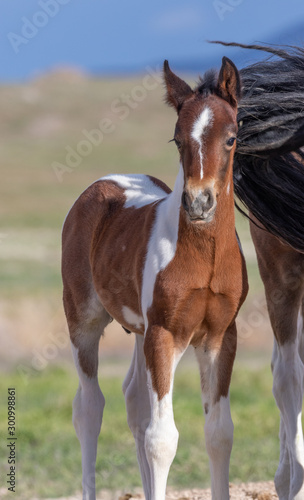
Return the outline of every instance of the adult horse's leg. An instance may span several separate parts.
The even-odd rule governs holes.
[[[146,500],[150,500],[150,486],[151,482],[149,465],[147,460],[145,448],[145,433],[150,421],[151,415],[149,395],[147,383],[146,363],[143,350],[144,338],[140,335],[136,335],[136,340],[132,362],[130,368],[123,385],[123,391],[125,396],[128,419],[128,424],[132,432],[135,439],[138,461],[140,469],[144,491]]]
[[[301,417],[303,394],[303,373],[304,367],[301,354],[301,345],[302,327],[298,317],[301,312],[303,295],[304,259],[303,255],[284,245],[275,237],[251,224],[251,231],[257,254],[260,272],[265,288],[268,310],[275,337],[272,362],[273,378],[273,393],[281,414],[280,433],[280,462],[275,477],[275,484],[280,500],[304,500],[304,450]]]
[[[97,452],[97,442],[100,431],[105,400],[98,383],[98,349],[99,341],[104,329],[111,319],[95,295],[93,308],[92,298],[88,299],[86,304],[82,303],[78,310],[66,288],[64,295],[64,304],[71,337],[73,355],[79,378],[79,386],[73,402],[73,423],[81,446],[82,458],[82,472],[83,500],[95,500],[95,468]]]
[[[303,391],[303,373],[304,367],[299,355],[297,345],[297,339],[280,346],[275,339],[274,355],[272,363],[273,369],[273,391],[276,401],[281,413],[280,434],[281,445],[279,466],[276,473],[275,479],[275,483],[279,498],[284,500],[299,499],[304,500],[304,457],[303,436],[301,418]]]
[[[276,489],[279,495],[279,498],[288,500],[289,496],[290,486],[290,466],[291,468],[289,453],[289,448],[286,439],[286,430],[282,414],[281,412],[280,417],[280,428],[279,432],[280,446],[280,453],[279,464],[276,473],[275,477],[275,481]],[[272,369],[277,363],[279,348],[276,340],[274,337],[274,342],[272,358]]]
[[[158,326],[147,329],[144,345],[144,352],[146,360],[149,396],[150,396],[151,418],[145,433],[145,446],[146,456],[149,464],[151,481],[150,482],[150,492],[149,500],[165,500],[165,496],[167,479],[170,467],[175,456],[178,442],[178,432],[175,426],[172,403],[172,396],[174,373],[176,367],[184,349],[176,350],[175,343],[172,334],[163,328]]]
[[[233,425],[230,412],[229,389],[231,376],[236,349],[236,330],[235,323],[229,327],[221,342],[217,342],[217,345],[221,345],[220,349],[212,347],[212,338],[211,342],[195,349],[197,359],[199,364],[201,380],[202,400],[205,417],[205,436],[206,446],[209,457],[211,480],[212,500],[229,500],[229,463],[233,440]]]

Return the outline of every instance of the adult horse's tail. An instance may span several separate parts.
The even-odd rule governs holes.
[[[304,49],[293,47],[280,48],[256,45],[216,42],[225,45],[265,51],[274,56],[240,70],[243,87],[243,96],[239,106],[238,116],[239,130],[234,165],[234,183],[236,195],[269,232],[279,237],[298,251],[304,252],[304,153],[301,149],[304,145]]]

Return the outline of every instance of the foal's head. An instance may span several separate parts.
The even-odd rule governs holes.
[[[182,198],[182,205],[192,223],[207,223],[212,221],[215,213],[218,199],[222,192],[227,196],[233,188],[230,184],[232,180],[232,168],[237,132],[237,102],[240,97],[240,81],[239,74],[234,64],[224,56],[218,77],[212,72],[207,73],[200,83],[194,90],[170,70],[167,60],[164,64],[164,74],[167,90],[167,102],[175,108],[178,114],[178,118],[175,129],[174,140],[179,151],[181,163],[184,171],[184,188]]]

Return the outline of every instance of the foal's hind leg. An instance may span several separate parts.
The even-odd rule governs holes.
[[[136,335],[136,340],[132,362],[130,368],[123,385],[123,390],[125,397],[128,419],[128,424],[132,432],[135,439],[138,461],[140,469],[144,491],[146,500],[150,499],[150,471],[148,462],[146,457],[145,446],[145,433],[150,421],[151,410],[147,383],[146,364],[143,350],[144,338],[140,335]]]
[[[82,304],[81,310],[78,314],[78,322],[71,321],[71,315],[69,312],[69,306],[65,302],[65,307],[70,331],[74,361],[78,372],[79,380],[79,386],[73,404],[73,422],[77,436],[80,442],[82,455],[82,472],[83,500],[95,500],[95,468],[97,452],[97,442],[100,431],[105,400],[98,383],[98,348],[100,337],[104,329],[111,319],[95,296],[93,309],[91,301],[88,301],[86,305]]]
[[[280,500],[304,500],[304,450],[301,417],[303,393],[303,363],[299,349],[299,313],[301,309],[303,293],[303,256],[297,252],[283,245],[274,237],[252,226],[251,231],[256,248],[261,276],[264,283],[269,314],[275,337],[272,363],[273,375],[273,393],[281,413],[280,437],[281,443],[280,462],[275,477],[275,484]]]

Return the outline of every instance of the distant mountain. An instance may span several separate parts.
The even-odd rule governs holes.
[[[207,58],[197,59],[177,60],[171,62],[175,69],[182,72],[199,74],[205,71],[209,68],[219,66],[219,58],[224,53],[233,60],[236,65],[240,68],[259,60],[263,59],[263,54],[259,51],[248,51],[244,49],[224,47],[219,45],[218,48],[218,55],[213,55]],[[253,41],[257,44],[278,45],[296,45],[304,48],[304,22],[301,22],[284,31],[276,32],[270,35],[268,35],[263,39]],[[224,40],[228,42],[233,42],[248,43],[238,39],[236,35],[235,40]]]
[[[248,51],[244,49],[226,47],[210,44],[210,46],[206,43],[204,47],[204,52],[208,51],[211,55],[193,58],[181,59],[176,58],[170,59],[170,65],[174,71],[197,75],[204,73],[208,69],[214,67],[218,68],[220,65],[221,57],[225,55],[233,60],[237,67],[241,68],[262,59],[264,54],[259,51]],[[271,45],[291,45],[304,46],[304,21],[284,31],[275,32],[260,40],[254,40],[254,42],[250,42],[238,39],[236,35],[233,40],[223,40],[229,42],[252,43]],[[118,75],[125,74],[143,73],[142,66],[132,66],[120,67],[119,70],[110,67],[102,70],[95,68],[91,72],[96,75],[113,74]],[[160,65],[160,61],[152,61],[151,66],[156,67]]]
[[[278,33],[274,33],[267,41],[268,43],[272,43],[284,45],[295,45],[304,47],[304,22],[302,21],[301,23],[297,24],[286,30],[282,32]]]

